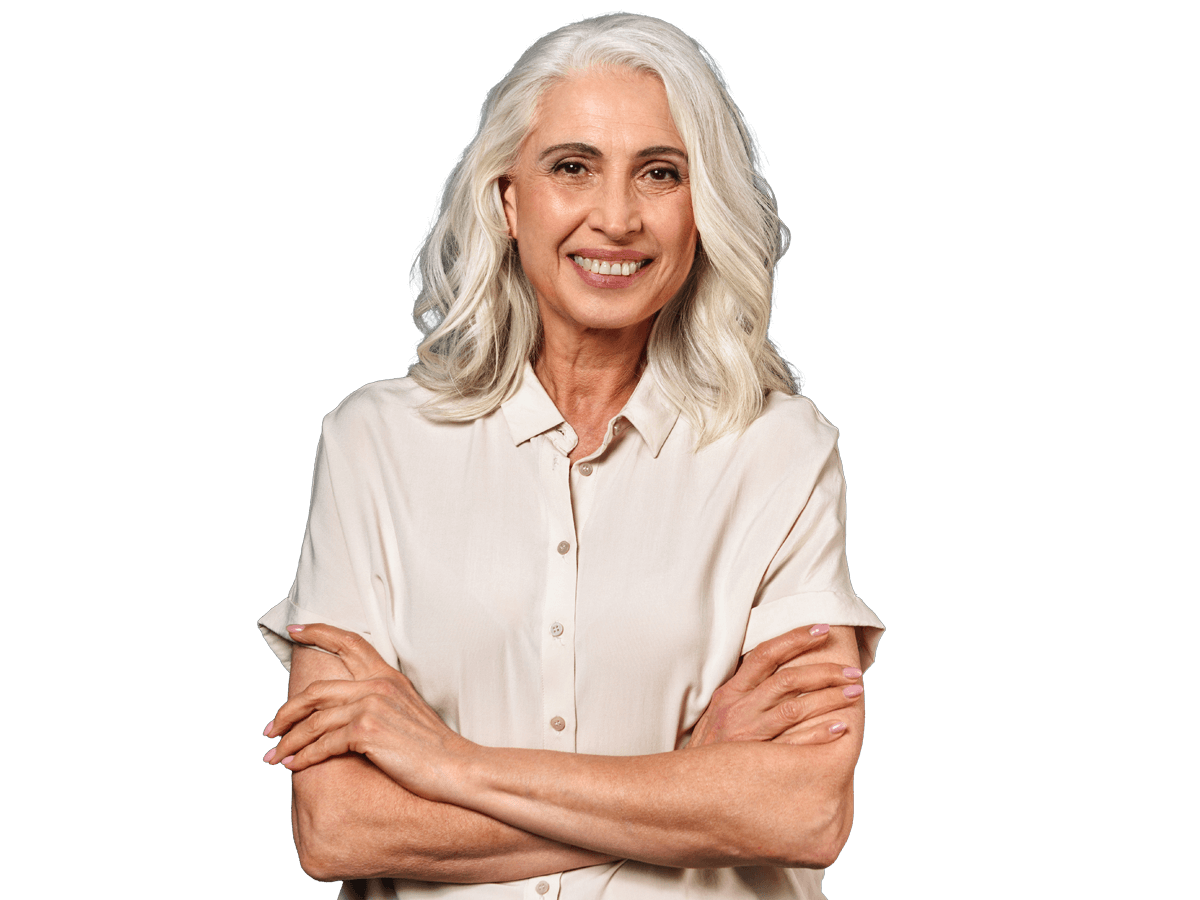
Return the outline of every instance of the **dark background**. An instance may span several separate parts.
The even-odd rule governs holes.
[[[229,744],[240,760],[228,862],[252,865],[252,885],[235,878],[238,896],[268,890],[297,898],[335,898],[336,885],[312,883],[298,867],[289,827],[287,775],[257,763],[270,744],[257,736],[285,696],[287,676],[258,635],[254,620],[286,595],[296,569],[321,418],[350,392],[373,380],[404,376],[418,336],[410,318],[408,269],[446,174],[474,132],[481,99],[529,43],[567,18],[520,15],[520,22],[485,23],[449,6],[449,22],[436,30],[349,18],[253,24],[219,44],[211,70],[197,73],[196,171],[191,175],[208,261],[197,274],[217,347],[200,365],[212,460],[225,476],[230,532],[226,545],[201,549],[228,578],[216,603],[240,689],[229,725],[246,738]],[[848,487],[848,552],[855,589],[889,626],[876,668],[868,674],[868,732],[858,770],[856,824],[845,851],[825,879],[829,899],[861,898],[910,865],[918,844],[912,821],[929,788],[912,769],[936,761],[934,715],[901,710],[900,683],[923,636],[908,598],[924,551],[935,465],[926,448],[946,410],[927,398],[944,356],[929,330],[936,311],[923,299],[946,288],[947,257],[962,256],[953,225],[959,197],[947,120],[958,103],[924,57],[894,43],[893,23],[828,22],[810,16],[682,19],[659,13],[699,39],[718,59],[768,158],[766,173],[794,239],[780,269],[773,335],[806,378],[805,392],[839,430]]]

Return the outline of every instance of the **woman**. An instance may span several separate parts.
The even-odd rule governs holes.
[[[850,828],[853,768],[862,739],[861,667],[870,663],[882,626],[850,587],[844,556],[844,492],[834,430],[795,389],[787,367],[766,338],[773,272],[785,235],[739,114],[701,48],[675,28],[652,18],[617,14],[568,26],[537,41],[488,97],[478,134],[448,182],[439,218],[422,252],[417,319],[427,334],[409,378],[368,385],[325,418],[300,569],[292,593],[259,622],[271,645],[291,669],[289,699],[265,731],[280,740],[265,759],[293,771],[295,837],[305,871],[321,879],[347,879],[343,897],[820,897],[820,869],[835,858]]]

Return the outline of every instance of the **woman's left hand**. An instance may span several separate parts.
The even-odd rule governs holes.
[[[846,733],[847,725],[829,716],[857,703],[863,692],[860,669],[826,661],[799,662],[825,646],[829,633],[829,625],[817,625],[810,628],[798,628],[764,642],[744,656],[734,676],[715,691],[708,707],[694,728],[688,748],[738,741],[778,742],[796,745],[812,745],[834,741]]]
[[[278,745],[264,757],[266,762],[283,765],[295,773],[329,758],[353,752],[367,756],[376,766],[413,793],[431,800],[444,800],[446,787],[454,783],[453,764],[468,752],[472,744],[449,728],[417,693],[408,678],[387,664],[367,641],[359,635],[323,623],[289,627],[292,639],[336,654],[346,666],[354,680],[316,681],[284,703],[264,733],[269,737],[283,736]]]

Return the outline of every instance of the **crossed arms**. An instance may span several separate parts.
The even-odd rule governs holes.
[[[863,704],[857,693],[859,656],[853,627],[834,627],[819,635],[802,628],[766,642],[744,657],[736,675],[717,691],[686,750],[636,757],[611,757],[478,746],[451,731],[421,699],[404,676],[385,664],[359,636],[324,625],[307,625],[292,637],[332,652],[296,647],[287,701],[265,732],[281,741],[266,758],[293,771],[293,830],[303,870],[318,880],[388,877],[461,883],[508,881],[626,858],[675,867],[755,865],[826,867],[836,858],[849,833],[853,808],[852,777],[862,740]]]

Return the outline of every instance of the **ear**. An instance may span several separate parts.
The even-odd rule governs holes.
[[[518,236],[517,223],[516,194],[515,188],[510,177],[506,175],[499,178],[499,188],[505,216],[510,237],[516,240]]]

